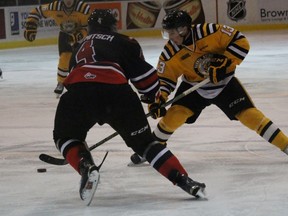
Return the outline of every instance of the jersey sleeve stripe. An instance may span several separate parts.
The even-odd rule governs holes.
[[[242,60],[245,58],[248,53],[248,50],[245,49],[241,47],[236,44],[232,44],[227,47],[227,51],[229,52],[238,58]]]
[[[155,73],[155,69],[153,68],[150,69],[150,70],[140,76],[134,78],[130,78],[131,81],[133,82],[137,82],[144,79],[154,73]]]
[[[203,26],[202,24],[197,24],[196,27],[196,38],[199,40],[203,38],[204,37]]]
[[[235,35],[235,40],[239,40],[240,39],[245,38],[245,37],[241,32],[237,31],[237,33]]]
[[[164,60],[166,61],[170,59],[174,54],[178,52],[181,48],[170,40],[169,40],[161,54],[161,55],[163,59]]]
[[[160,83],[160,89],[168,93],[169,94],[174,91],[176,87],[176,83],[168,79],[163,77],[159,77]]]
[[[45,18],[45,19],[48,17],[44,16],[44,15],[42,11],[42,7],[40,6],[38,6],[37,8],[36,6],[36,10],[38,14],[39,18],[40,21],[41,18]]]
[[[130,80],[137,89],[140,94],[144,94],[148,93],[156,88],[159,88],[159,82],[157,74],[155,69],[153,68],[152,67],[149,71],[142,75],[135,78],[130,78]]]
[[[207,30],[208,35],[215,33],[217,30],[217,29],[216,25],[212,23],[208,23]]]
[[[160,91],[166,92],[169,96],[171,92],[167,86],[161,85],[160,87]]]
[[[90,9],[90,6],[87,4],[81,1],[79,2],[78,2],[76,7],[76,11],[84,14],[88,14]]]
[[[42,18],[41,17],[38,12],[36,13],[30,13],[28,16],[29,19],[33,19],[37,21],[35,22],[40,22],[38,21]]]
[[[136,84],[135,87],[139,90],[137,91],[141,94],[146,94],[150,92],[152,92],[155,90],[153,89],[158,89],[159,87],[159,81],[156,82],[152,84],[154,85],[152,85],[147,87],[146,85],[146,88],[142,89],[140,89]]]

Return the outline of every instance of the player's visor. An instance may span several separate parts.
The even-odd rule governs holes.
[[[179,28],[171,29],[162,29],[161,34],[162,34],[162,38],[165,39],[170,39],[178,36],[182,36],[185,29],[185,27],[177,27]]]

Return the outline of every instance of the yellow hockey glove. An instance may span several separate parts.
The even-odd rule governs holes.
[[[160,93],[156,98],[155,102],[148,104],[148,109],[150,114],[151,112],[151,117],[154,119],[160,118],[161,117],[167,114],[165,113],[167,112],[165,107],[161,107],[164,103],[165,105],[166,100],[164,96]]]
[[[208,70],[210,81],[211,82],[215,84],[224,79],[227,77],[227,70],[226,70],[231,64],[231,60],[224,56],[220,55],[216,55],[213,57],[213,61],[211,61],[209,66],[208,69]]]
[[[84,36],[80,30],[79,32],[77,32],[69,34],[69,37],[68,41],[69,39],[68,43],[72,46],[73,46],[78,43],[81,43],[84,37]]]
[[[24,33],[24,37],[27,41],[31,42],[35,40],[37,32],[37,24],[33,22],[27,22],[25,25],[26,30],[25,28]]]

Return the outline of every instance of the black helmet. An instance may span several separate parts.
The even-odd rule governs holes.
[[[162,24],[162,28],[165,29],[174,29],[180,27],[185,27],[183,26],[191,27],[192,23],[192,19],[188,13],[182,10],[178,10],[180,11],[172,11],[166,14],[164,18],[163,19]]]
[[[115,17],[110,9],[95,9],[91,14],[89,18],[88,19],[88,25],[89,33],[96,31],[94,30],[97,29],[106,29],[112,31],[116,31],[116,25],[117,21]]]

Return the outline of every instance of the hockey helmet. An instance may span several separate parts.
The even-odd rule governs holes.
[[[175,10],[170,12],[165,15],[162,21],[162,28],[167,30],[170,29],[175,29],[179,27],[185,27],[183,26],[191,27],[192,23],[192,19],[188,13],[182,10]]]
[[[112,12],[112,10],[108,9],[95,9],[91,14],[89,18],[88,19],[88,29],[89,33],[94,33],[95,29],[104,29],[112,31],[116,31],[117,27],[116,26],[117,20]]]

